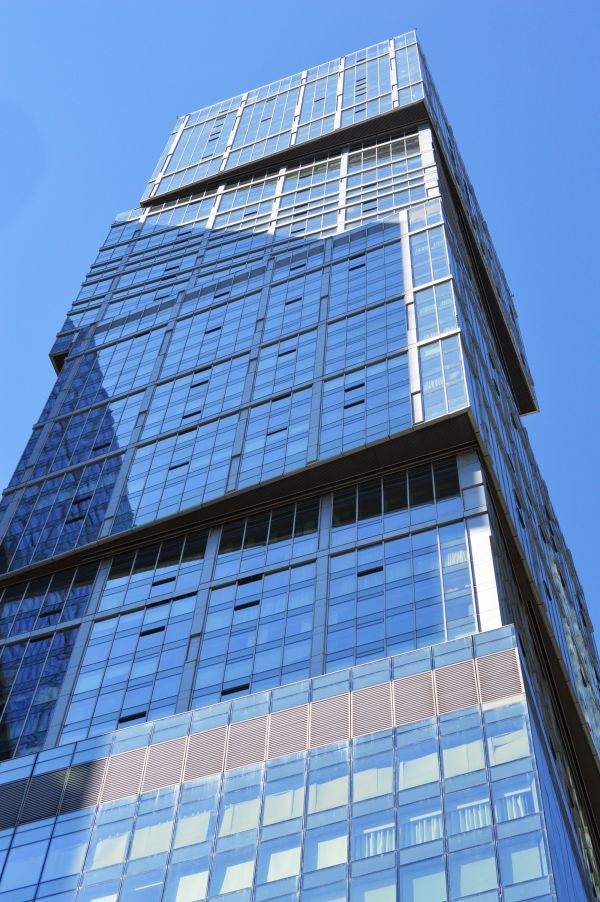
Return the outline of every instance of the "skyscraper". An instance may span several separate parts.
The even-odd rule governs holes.
[[[592,900],[598,892],[600,703],[599,665],[585,600],[519,417],[537,409],[512,297],[413,32],[179,118],[137,209],[117,217],[50,351],[57,380],[0,506],[0,684],[2,688],[0,788],[0,899],[163,902],[299,900],[306,902]]]

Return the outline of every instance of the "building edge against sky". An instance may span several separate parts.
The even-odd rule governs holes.
[[[537,407],[511,294],[413,32],[179,118],[137,209],[117,218],[51,350],[57,381],[0,505],[2,737],[0,899],[153,899],[457,900],[592,899],[598,892],[600,703],[598,658],[583,594],[519,417]]]

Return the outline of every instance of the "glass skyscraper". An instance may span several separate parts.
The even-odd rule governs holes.
[[[50,351],[57,379],[0,505],[0,901],[111,902],[295,902],[567,901],[598,899],[600,832],[600,668],[585,600],[520,418],[537,407],[511,294],[414,33],[410,32],[178,119],[137,209],[118,215]]]

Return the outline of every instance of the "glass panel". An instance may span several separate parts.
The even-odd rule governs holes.
[[[398,790],[404,790],[438,781],[440,775],[439,768],[438,751],[435,726],[432,724],[412,729],[404,733],[399,733],[397,740],[398,772]]]
[[[500,822],[514,820],[534,814],[539,811],[539,805],[536,779],[534,773],[527,773],[513,776],[498,781],[493,784],[494,809],[496,820]]]
[[[450,889],[452,898],[460,898],[473,895],[494,889],[498,885],[494,847],[490,845],[485,847],[465,850],[449,855]]]
[[[541,833],[537,832],[514,837],[499,842],[499,853],[502,882],[506,885],[525,882],[545,876],[548,872],[546,853],[544,842]]]
[[[446,902],[447,898],[446,883],[446,875],[443,858],[434,858],[424,861],[402,866],[400,870],[400,899],[404,902]]]

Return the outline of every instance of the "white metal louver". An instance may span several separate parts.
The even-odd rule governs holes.
[[[358,736],[365,735],[373,732],[390,729],[392,725],[391,683],[386,683],[358,690],[352,693],[352,736]]]
[[[309,747],[313,748],[349,738],[350,734],[350,694],[346,694],[312,702],[310,713]]]
[[[434,716],[436,712],[434,696],[433,680],[431,670],[395,680],[393,684],[394,718],[394,724],[398,726]]]
[[[147,748],[129,751],[112,757],[109,762],[101,796],[101,802],[111,801],[139,793]]]
[[[190,737],[184,771],[184,780],[190,780],[219,773],[223,769],[225,746],[227,731],[225,726],[205,732],[194,734]]]
[[[482,703],[496,701],[524,691],[516,650],[512,648],[475,659]]]
[[[182,773],[187,741],[187,737],[183,737],[159,743],[149,748],[148,757],[142,787],[143,792],[162,788],[180,782]]]
[[[268,740],[267,758],[271,759],[306,750],[308,746],[308,723],[309,705],[304,705],[297,707],[276,712],[271,715]]]
[[[108,759],[104,758],[74,766],[70,770],[60,808],[60,813],[70,812],[93,806],[98,803]]]
[[[435,683],[438,712],[443,714],[479,704],[473,659],[433,670]]]
[[[267,715],[261,717],[235,723],[230,726],[226,757],[226,769],[254,764],[265,759],[267,728],[269,719]]]

